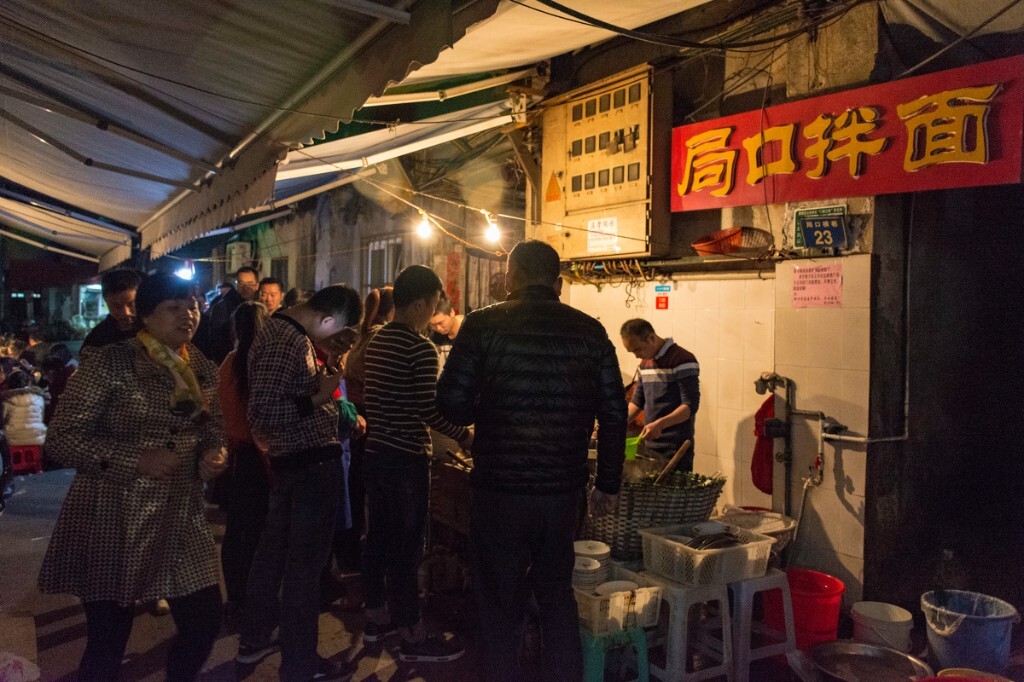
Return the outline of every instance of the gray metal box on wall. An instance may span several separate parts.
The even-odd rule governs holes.
[[[667,77],[658,77],[651,66],[645,64],[563,95],[549,104],[543,116],[542,179],[540,190],[541,223],[527,225],[528,236],[552,244],[563,260],[617,258],[665,255],[669,246],[669,217],[671,85]]]

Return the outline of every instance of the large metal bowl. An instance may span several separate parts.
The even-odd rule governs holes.
[[[934,672],[922,661],[907,654],[881,646],[850,641],[838,640],[817,645],[811,652],[811,659],[821,679],[830,681],[849,682],[905,682],[934,676]]]

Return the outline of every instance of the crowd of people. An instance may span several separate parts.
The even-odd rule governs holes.
[[[130,632],[135,604],[165,601],[179,631],[167,659],[168,680],[194,680],[213,646],[223,613],[238,619],[238,666],[252,666],[280,649],[282,680],[349,680],[354,663],[323,658],[317,652],[322,579],[333,571],[361,573],[361,589],[348,594],[347,606],[365,608],[365,643],[396,637],[401,661],[448,662],[463,655],[461,638],[429,627],[421,611],[417,579],[427,524],[432,430],[474,452],[470,532],[473,587],[478,614],[484,680],[521,680],[520,651],[527,603],[534,596],[543,632],[543,669],[548,679],[582,679],[582,655],[571,585],[574,540],[583,513],[602,514],[614,509],[621,478],[627,414],[669,404],[671,415],[648,417],[651,441],[692,432],[692,409],[663,395],[663,379],[644,386],[628,410],[614,348],[600,322],[560,302],[561,280],[558,253],[540,241],[518,243],[507,258],[507,301],[461,316],[445,300],[442,281],[428,267],[409,266],[389,286],[371,290],[364,301],[347,285],[330,285],[318,291],[292,290],[246,266],[237,271],[202,315],[190,284],[168,273],[144,277],[127,269],[107,272],[101,286],[110,315],[85,339],[78,368],[58,346],[46,354],[52,412],[29,367],[4,367],[5,403],[36,402],[49,462],[77,469],[40,571],[41,590],[78,595],[85,608],[88,640],[78,679],[115,680]],[[642,324],[622,331],[627,346],[655,370],[688,359]],[[205,509],[211,492],[227,515],[219,568]],[[597,422],[597,476],[588,488],[588,448]],[[683,383],[696,376],[696,361],[676,371]],[[444,353],[425,336],[432,327]],[[220,575],[228,600],[222,605]]]
[[[11,482],[14,474],[11,457],[12,448],[41,448],[45,443],[48,425],[69,379],[78,364],[65,343],[47,344],[34,333],[21,336],[0,336],[0,462],[0,511],[4,508],[5,501],[12,491]]]

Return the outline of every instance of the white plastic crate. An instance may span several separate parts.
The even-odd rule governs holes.
[[[687,586],[703,586],[723,584],[763,576],[766,572],[774,538],[733,527],[736,534],[745,544],[719,549],[696,550],[664,537],[668,535],[687,535],[692,525],[643,529],[639,531],[642,538],[645,569]]]
[[[640,586],[636,591],[615,593],[607,596],[601,596],[574,588],[581,627],[592,635],[599,636],[636,627],[646,628],[657,625],[661,606],[661,588],[652,585],[640,575],[617,566],[612,565],[611,580],[628,580],[634,582]]]

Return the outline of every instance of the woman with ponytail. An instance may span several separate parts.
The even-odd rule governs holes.
[[[220,368],[218,389],[224,416],[225,432],[230,460],[228,492],[225,508],[227,516],[221,556],[221,562],[227,594],[227,613],[232,615],[240,611],[245,598],[248,575],[265,523],[267,512],[269,488],[269,465],[254,439],[247,419],[248,397],[248,356],[253,341],[268,318],[267,310],[261,302],[249,301],[239,305],[231,316],[235,348],[226,357]]]
[[[378,289],[371,289],[365,300],[363,319],[358,340],[349,352],[345,368],[345,382],[348,398],[356,407],[359,414],[365,416],[365,356],[367,345],[377,331],[394,317],[394,305],[391,285]],[[365,527],[365,491],[363,481],[363,462],[366,438],[365,433],[360,437],[349,440],[351,457],[348,480],[352,525],[350,529],[337,531],[335,553],[340,568],[353,572],[361,571],[361,542]],[[359,604],[352,604],[352,608],[359,608]]]

